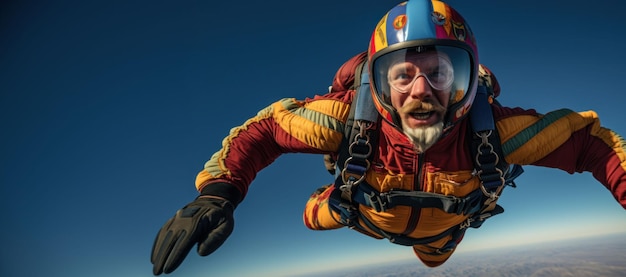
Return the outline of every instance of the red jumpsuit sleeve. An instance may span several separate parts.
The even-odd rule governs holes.
[[[343,127],[349,113],[352,94],[348,91],[332,93],[301,101],[291,98],[278,101],[257,113],[258,114],[240,126],[232,128],[228,136],[222,140],[222,148],[213,154],[196,177],[196,187],[198,191],[202,191],[208,186],[215,184],[221,186],[228,184],[234,186],[239,192],[242,200],[245,196],[249,186],[258,172],[270,164],[283,153],[333,153],[338,149],[343,137]]]
[[[571,137],[564,143],[547,156],[534,163],[536,165],[541,166],[561,168],[571,174],[575,172],[589,172],[609,190],[617,201],[626,209],[626,163],[625,158],[626,148],[626,144],[622,138],[611,130],[604,128],[594,131],[594,126],[589,126],[573,133]]]
[[[527,110],[503,108],[496,108],[495,112],[500,133],[504,152],[509,163],[528,164],[561,169],[571,174],[577,172],[591,172],[594,177],[609,190],[617,201],[626,209],[626,142],[622,137],[613,131],[600,125],[600,121],[596,112],[590,111],[577,113],[566,109],[558,110],[545,114],[539,114],[532,110]]]

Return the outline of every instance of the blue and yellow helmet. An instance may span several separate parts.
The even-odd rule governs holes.
[[[449,57],[454,69],[454,80],[451,86],[450,99],[446,115],[444,119],[444,130],[448,130],[468,113],[476,93],[478,74],[478,53],[475,38],[469,26],[462,16],[451,7],[443,2],[436,0],[410,0],[397,5],[384,15],[377,25],[372,35],[368,51],[368,58],[371,87],[374,101],[378,112],[389,122],[400,130],[401,123],[397,112],[392,106],[390,100],[390,91],[387,82],[387,69],[389,65],[390,56],[399,53],[409,51],[433,51],[442,52]]]

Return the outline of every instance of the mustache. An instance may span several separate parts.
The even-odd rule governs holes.
[[[446,108],[441,105],[437,103],[425,102],[426,101],[417,100],[417,101],[409,103],[406,105],[400,108],[399,112],[403,113],[424,112],[431,112],[431,111],[443,113],[446,111]]]

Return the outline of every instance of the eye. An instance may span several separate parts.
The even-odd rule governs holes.
[[[413,79],[408,75],[410,74],[404,73],[401,73],[397,74],[397,75],[395,79],[398,80],[409,80]]]
[[[437,69],[428,74],[429,81],[430,80],[436,82],[440,82],[445,80],[447,77],[447,75],[441,71]]]
[[[411,70],[407,70],[407,68],[403,67],[399,67],[391,72],[390,76],[390,80],[395,83],[399,85],[402,84],[407,84],[411,82],[414,76],[413,71]]]

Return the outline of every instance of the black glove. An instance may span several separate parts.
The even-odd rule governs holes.
[[[198,243],[197,251],[200,256],[205,256],[210,254],[222,245],[231,233],[233,231],[234,223],[233,215],[234,207],[232,203],[223,199],[204,196],[201,196],[181,209],[177,211],[176,215],[167,222],[160,230],[155,240],[152,250],[151,261],[153,265],[153,271],[154,275],[159,275],[162,273],[171,273],[180,265],[194,245]]]

